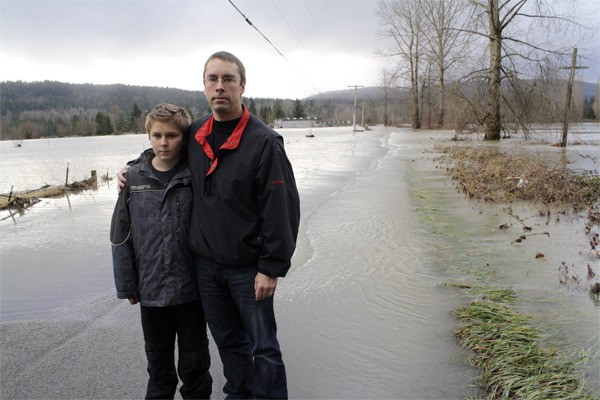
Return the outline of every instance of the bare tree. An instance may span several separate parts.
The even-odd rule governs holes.
[[[437,127],[444,127],[446,103],[446,92],[445,83],[447,71],[460,61],[464,60],[469,51],[469,32],[472,21],[472,11],[466,0],[421,0],[420,4],[423,10],[423,14],[430,26],[425,30],[429,49],[432,54],[432,58],[437,68],[438,90],[437,119]]]
[[[488,40],[489,61],[487,72],[488,87],[487,98],[487,109],[484,122],[486,140],[500,140],[503,127],[503,108],[518,121],[522,121],[518,107],[513,107],[515,103],[507,99],[503,93],[503,79],[508,81],[506,86],[515,89],[523,86],[526,78],[534,71],[533,65],[541,63],[551,54],[558,55],[566,55],[574,43],[567,43],[567,37],[574,33],[573,28],[577,26],[569,15],[566,3],[559,13],[555,11],[563,2],[546,0],[470,0],[484,22],[481,30],[472,31]],[[513,94],[522,93],[531,97],[531,90],[514,90]]]
[[[384,126],[390,126],[391,122],[390,115],[388,110],[390,99],[390,89],[395,86],[395,82],[396,78],[393,73],[393,72],[386,68],[382,70],[381,84],[383,89],[384,94],[383,115]]]
[[[419,101],[420,67],[420,60],[424,53],[424,35],[422,27],[423,21],[422,10],[418,1],[408,0],[398,0],[392,1],[381,0],[379,4],[378,13],[383,36],[392,40],[394,47],[386,55],[391,58],[398,60],[397,76],[407,78],[411,94],[412,114],[412,127],[417,129],[421,127],[421,113]]]

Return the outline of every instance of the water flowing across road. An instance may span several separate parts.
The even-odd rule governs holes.
[[[548,340],[567,348],[582,348],[592,354],[588,373],[590,386],[598,388],[598,342],[598,308],[582,287],[561,287],[556,276],[561,262],[600,269],[598,262],[590,255],[578,222],[545,224],[540,217],[528,220],[535,230],[548,230],[550,235],[533,236],[525,245],[510,243],[520,233],[514,228],[500,232],[498,225],[511,221],[501,205],[483,204],[464,198],[437,166],[430,151],[434,143],[448,140],[453,133],[377,127],[367,132],[350,132],[350,128],[315,128],[311,139],[301,130],[282,130],[301,194],[302,215],[298,246],[289,275],[280,281],[276,296],[279,336],[288,372],[289,395],[293,398],[352,398],[447,399],[478,395],[472,380],[477,373],[466,363],[467,355],[454,340],[453,333],[458,324],[450,313],[471,299],[463,292],[445,284],[455,282],[480,282],[483,276],[486,284],[510,286],[516,290],[520,309],[537,317],[548,333]],[[1,272],[2,398],[134,398],[143,393],[145,381],[143,346],[137,308],[115,299],[108,241],[108,223],[116,197],[114,187],[103,184],[97,192],[42,202],[22,217],[2,214]],[[0,142],[2,170],[17,182],[28,182],[26,158],[34,165],[45,162],[49,173],[56,162],[47,149],[61,142],[57,177],[67,161],[85,170],[114,171],[132,155],[123,151],[124,146],[139,152],[143,137],[123,137],[58,139],[38,143],[25,141],[23,149],[32,153],[28,158]],[[218,355],[213,351],[214,398],[220,398],[223,381]],[[590,160],[582,146],[568,150],[572,160]],[[533,214],[530,205],[514,205],[516,212]],[[532,256],[540,249],[546,254],[542,261]],[[81,378],[96,384],[81,386]],[[84,146],[92,139],[95,147]]]

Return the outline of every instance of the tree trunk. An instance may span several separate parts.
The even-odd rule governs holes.
[[[438,112],[437,115],[437,128],[442,129],[444,125],[445,109],[445,61],[444,42],[446,18],[446,11],[445,2],[442,2],[439,9],[438,24],[440,24],[436,27],[437,35],[437,55],[438,59],[437,62],[439,78]]]
[[[412,96],[413,104],[412,127],[415,129],[420,129],[421,127],[420,117],[419,96],[419,86],[418,81],[413,83]]]
[[[384,107],[383,114],[384,126],[390,126],[391,124],[389,120],[388,109],[388,94],[389,90],[386,83],[384,87]]]
[[[501,48],[502,28],[500,22],[498,0],[489,0],[489,7],[488,11],[490,36],[490,62],[488,74],[489,86],[487,104],[487,113],[485,121],[485,140],[500,140],[501,124],[500,104],[501,100]]]
[[[440,130],[444,127],[445,109],[445,84],[443,64],[440,68],[439,75],[439,86],[438,109],[437,126]]]
[[[413,111],[412,120],[413,118],[412,127],[415,129],[421,129],[421,122],[419,100],[419,61],[418,44],[413,49],[411,64],[411,83],[412,91]]]

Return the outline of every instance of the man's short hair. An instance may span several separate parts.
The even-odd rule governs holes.
[[[245,68],[242,62],[234,55],[228,52],[224,51],[219,51],[210,56],[205,63],[204,67],[203,78],[206,74],[206,69],[208,62],[214,59],[220,59],[220,60],[234,63],[237,65],[240,76],[240,84],[246,84],[246,79]]]
[[[188,112],[184,108],[168,103],[161,103],[154,107],[147,115],[145,121],[145,129],[149,135],[153,122],[158,121],[174,124],[181,132],[185,134],[191,123],[191,118]]]

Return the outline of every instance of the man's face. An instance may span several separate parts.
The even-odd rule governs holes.
[[[207,100],[213,112],[215,119],[219,121],[227,121],[241,117],[242,113],[241,98],[245,89],[245,84],[241,84],[241,78],[236,64],[231,62],[221,60],[216,58],[211,60],[207,63],[204,78],[204,92]]]

